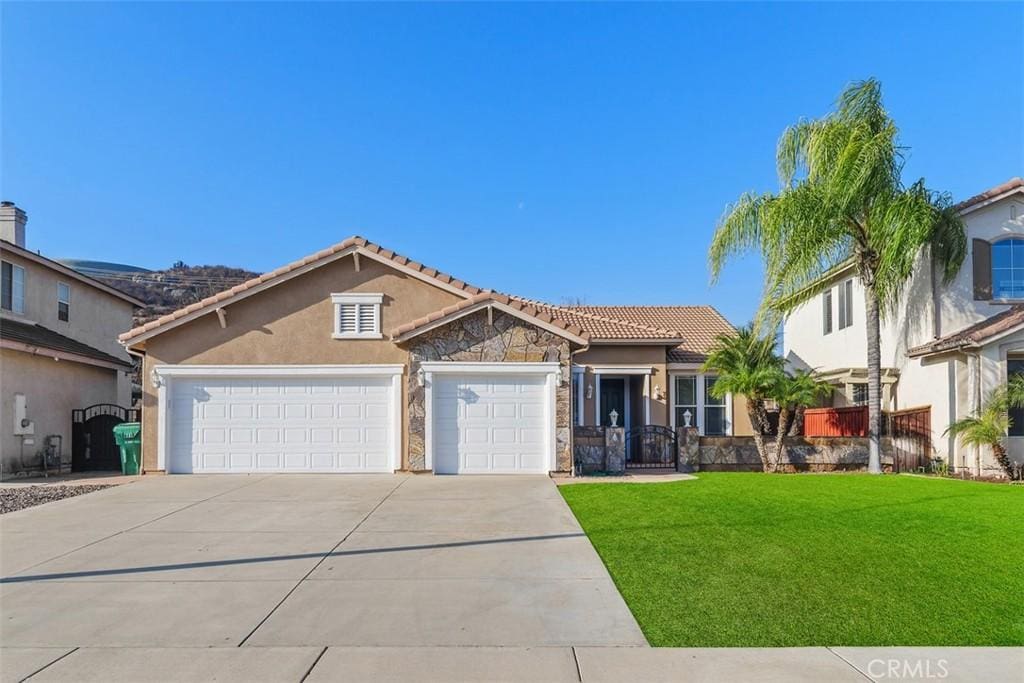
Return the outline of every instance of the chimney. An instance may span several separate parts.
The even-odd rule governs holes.
[[[13,243],[20,247],[25,248],[25,228],[27,221],[27,214],[10,201],[2,201],[0,204],[0,239]]]

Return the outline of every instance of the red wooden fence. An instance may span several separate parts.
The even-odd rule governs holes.
[[[804,435],[810,437],[845,436],[866,436],[868,424],[868,406],[853,406],[842,408],[824,408],[806,409],[804,417]]]

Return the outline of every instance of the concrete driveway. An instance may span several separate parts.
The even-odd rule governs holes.
[[[0,615],[0,638],[8,656],[43,660],[74,648],[207,647],[285,647],[313,658],[327,646],[372,646],[410,648],[420,646],[525,646],[646,645],[643,636],[595,552],[550,479],[543,477],[456,477],[389,475],[190,476],[156,477],[0,517]]]

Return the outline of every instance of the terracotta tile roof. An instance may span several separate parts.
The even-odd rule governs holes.
[[[465,295],[465,300],[395,329],[391,334],[395,337],[403,336],[433,322],[489,300],[508,306],[581,338],[597,341],[665,341],[666,345],[677,345],[669,351],[669,362],[701,362],[708,347],[717,335],[733,329],[715,309],[707,306],[560,306],[481,289],[388,250],[355,235],[335,245],[149,322],[119,336],[119,340],[129,345],[140,336],[197,314],[208,312],[253,288],[276,284],[273,280],[353,248],[415,271]]]
[[[482,290],[435,269],[430,268],[358,236],[354,236],[332,246],[252,279],[135,328],[119,336],[120,341],[129,343],[133,338],[173,322],[198,311],[221,304],[252,288],[266,283],[305,266],[330,257],[345,250],[356,247],[389,260],[400,266],[409,268],[441,283],[465,292],[469,296],[477,294]]]
[[[999,313],[949,335],[938,338],[928,343],[912,348],[908,351],[908,356],[917,357],[965,347],[975,347],[983,344],[990,339],[1024,324],[1024,305],[1016,305]]]
[[[37,324],[13,320],[5,318],[0,323],[0,339],[13,341],[48,350],[64,352],[130,368],[132,364],[128,359],[115,356],[68,337]]]
[[[465,300],[444,308],[392,330],[391,337],[396,338],[408,335],[435,322],[456,314],[470,308],[491,302],[507,306],[529,317],[563,330],[576,337],[587,339],[590,335],[580,327],[552,315],[548,312],[532,306],[523,301],[495,292],[483,291]]]
[[[669,341],[681,339],[684,335],[682,331],[646,324],[642,322],[619,319],[614,317],[569,306],[558,306],[534,300],[511,296],[510,298],[543,311],[560,320],[575,325],[589,333],[593,340],[627,340],[631,339],[646,340],[664,339]]]
[[[1017,188],[1024,188],[1024,179],[1019,177],[1015,177],[1004,183],[984,191],[957,204],[956,209],[963,210],[1008,192]]]
[[[677,336],[682,338],[683,342],[668,351],[668,363],[699,363],[705,361],[707,353],[717,336],[734,332],[732,325],[712,306],[571,306],[570,310],[603,316],[639,325],[675,330]]]

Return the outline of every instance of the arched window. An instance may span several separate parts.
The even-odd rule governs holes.
[[[1024,299],[1024,239],[1012,238],[993,243],[991,248],[992,270],[992,294],[994,299]]]

